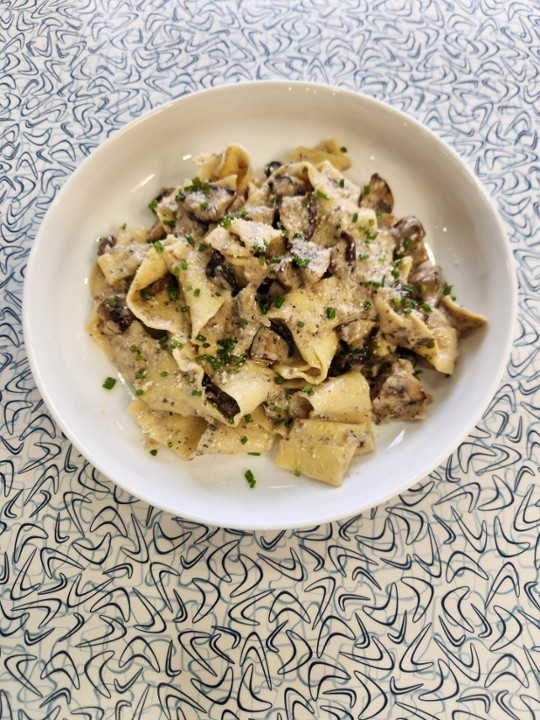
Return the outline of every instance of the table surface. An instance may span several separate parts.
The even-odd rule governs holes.
[[[0,5],[0,396],[0,718],[272,718],[283,720],[358,718],[540,718],[540,489],[538,485],[540,434],[540,291],[538,136],[540,8],[534,0],[259,1],[85,0],[4,0]],[[55,194],[83,158],[125,123],[156,106],[197,89],[247,80],[279,78],[317,81],[362,92],[402,110],[423,123],[453,147],[484,184],[499,209],[516,259],[519,287],[519,320],[508,368],[487,413],[444,466],[403,494],[361,516],[301,531],[243,532],[204,526],[170,516],[126,494],[94,470],[66,440],[47,412],[30,372],[23,343],[21,304],[26,261],[37,229]]]

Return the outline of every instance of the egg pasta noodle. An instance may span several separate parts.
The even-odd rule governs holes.
[[[376,173],[361,187],[344,175],[350,166],[348,154],[332,139],[314,148],[298,147],[283,160],[270,162],[258,179],[245,149],[231,144],[223,152],[196,157],[196,176],[163,191],[148,205],[156,217],[151,228],[122,225],[115,234],[99,238],[90,284],[93,302],[89,331],[133,390],[129,411],[143,431],[152,452],[162,445],[186,459],[209,453],[266,453],[274,446],[277,466],[338,486],[354,457],[374,450],[372,423],[424,419],[430,398],[419,377],[423,365],[450,376],[456,365],[459,338],[485,323],[485,318],[458,305],[440,267],[430,261],[421,222],[413,216],[397,219],[393,214],[394,199],[387,183]]]

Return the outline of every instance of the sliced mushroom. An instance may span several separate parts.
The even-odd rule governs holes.
[[[383,214],[387,214],[392,212],[394,204],[394,198],[389,186],[386,181],[377,174],[373,174],[368,183],[363,190],[360,196],[358,204],[363,207],[371,208]]]
[[[166,292],[171,300],[175,300],[178,298],[179,290],[178,282],[174,275],[169,273],[164,275],[148,285],[141,290],[141,295],[144,300],[148,300],[163,292]]]
[[[301,284],[301,278],[297,268],[293,263],[292,256],[287,256],[278,263],[272,266],[272,272],[279,284],[287,291],[289,291],[294,288],[298,288]]]
[[[226,419],[232,418],[240,412],[240,408],[236,400],[218,387],[213,383],[209,376],[205,374],[203,377],[202,384],[205,389],[206,398],[209,402],[213,403]]]
[[[414,373],[414,366],[409,360],[399,359],[385,367],[376,380],[372,400],[372,409],[375,421],[380,423],[398,419],[405,420],[424,419],[426,406],[431,399]]]
[[[351,270],[356,266],[356,246],[354,238],[346,231],[340,232],[340,238],[335,245],[331,248],[329,269],[332,275],[344,281],[351,276]]]
[[[363,346],[371,332],[372,332],[376,325],[375,321],[367,319],[356,319],[348,323],[338,326],[336,330],[338,337],[346,343],[351,348],[359,348]]]
[[[266,177],[270,177],[273,173],[281,167],[282,167],[283,163],[280,161],[275,160],[270,162],[266,165],[264,169],[264,173]]]
[[[215,184],[206,184],[200,189],[193,190],[185,193],[180,193],[177,197],[181,207],[188,213],[196,219],[206,223],[214,223],[220,221],[225,215],[234,200],[236,191],[232,188],[219,186]]]
[[[305,190],[305,186],[301,179],[289,175],[284,173],[277,172],[268,179],[268,184],[273,194],[283,197],[290,197],[296,195]]]
[[[356,260],[356,246],[354,237],[346,230],[342,230],[340,234],[340,238],[345,241],[345,259],[348,264],[352,267],[354,267]]]
[[[103,324],[102,330],[104,334],[121,334],[127,331],[135,317],[127,305],[125,297],[115,296],[104,300],[97,308],[97,313]]]
[[[167,235],[167,232],[161,223],[157,222],[148,233],[148,242],[153,242],[164,239]]]
[[[312,238],[316,225],[317,215],[316,204],[313,200],[313,196],[310,192],[307,196],[284,197],[279,208],[279,219],[291,239],[295,236],[302,236],[303,239],[308,240]]]
[[[239,292],[240,288],[233,272],[229,265],[227,263],[224,256],[218,250],[212,250],[211,252],[210,259],[206,267],[206,275],[217,283],[231,290],[232,294],[235,295]]]
[[[457,329],[460,336],[467,336],[475,330],[487,323],[487,319],[483,316],[473,312],[455,302],[450,295],[445,295],[442,300],[442,305],[453,326]]]
[[[100,238],[99,241],[97,251],[97,255],[100,256],[108,252],[116,243],[116,239],[114,235],[110,235]]]
[[[285,362],[289,356],[289,348],[287,342],[276,332],[270,328],[261,327],[258,331],[253,340],[250,351],[250,356],[253,361],[262,361],[266,363],[272,363]]]
[[[430,259],[424,243],[425,231],[420,221],[414,216],[408,216],[398,221],[391,229],[390,232],[395,242],[396,254],[403,255],[407,255],[413,257],[413,268],[414,268]]]
[[[429,262],[425,262],[413,269],[408,278],[408,284],[414,287],[415,294],[421,296],[423,300],[433,307],[438,307],[442,298],[444,283],[444,279],[442,270],[438,265],[433,265]]]
[[[363,365],[368,357],[369,351],[366,346],[352,350],[347,349],[342,342],[332,361],[328,373],[329,378],[341,375],[349,371],[352,367],[356,366]]]
[[[270,323],[272,330],[280,336],[285,342],[287,344],[289,357],[293,355],[296,347],[294,339],[292,334],[288,327],[285,323],[281,321],[276,319],[272,319]]]
[[[313,242],[301,239],[294,239],[290,244],[290,252],[293,266],[299,269],[300,274],[303,284],[310,285],[319,281],[324,275],[329,267],[331,259],[331,249],[322,247]]]

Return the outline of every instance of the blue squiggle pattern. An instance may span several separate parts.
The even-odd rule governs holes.
[[[222,720],[316,718],[534,718],[540,716],[540,541],[540,413],[538,137],[540,14],[535,4],[522,1],[347,0],[343,2],[238,0],[209,1],[137,0],[14,0],[0,9],[0,717],[218,718]],[[82,459],[56,428],[35,388],[23,347],[20,306],[24,271],[32,239],[54,195],[79,162],[124,123],[161,103],[200,88],[256,78],[310,80],[339,85],[386,101],[426,124],[464,157],[495,199],[509,233],[518,269],[521,312],[507,374],[483,419],[456,452],[428,478],[385,505],[346,521],[295,532],[251,533],[205,527],[158,512],[113,486]]]

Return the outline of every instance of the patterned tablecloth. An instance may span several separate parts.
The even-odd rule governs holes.
[[[294,3],[283,0],[1,0],[0,5],[0,396],[0,718],[217,718],[333,719],[350,718],[532,719],[540,717],[540,489],[538,485],[540,434],[540,297],[538,115],[540,104],[540,7],[534,0],[310,0]],[[242,532],[197,525],[157,510],[123,492],[91,467],[62,436],[36,390],[23,346],[21,303],[26,261],[35,233],[53,197],[81,160],[122,125],[159,104],[197,89],[252,79],[312,80],[357,90],[388,103],[426,124],[463,157],[495,199],[512,244],[519,275],[519,321],[508,370],[485,416],[447,462],[407,492],[361,516],[301,531]]]

